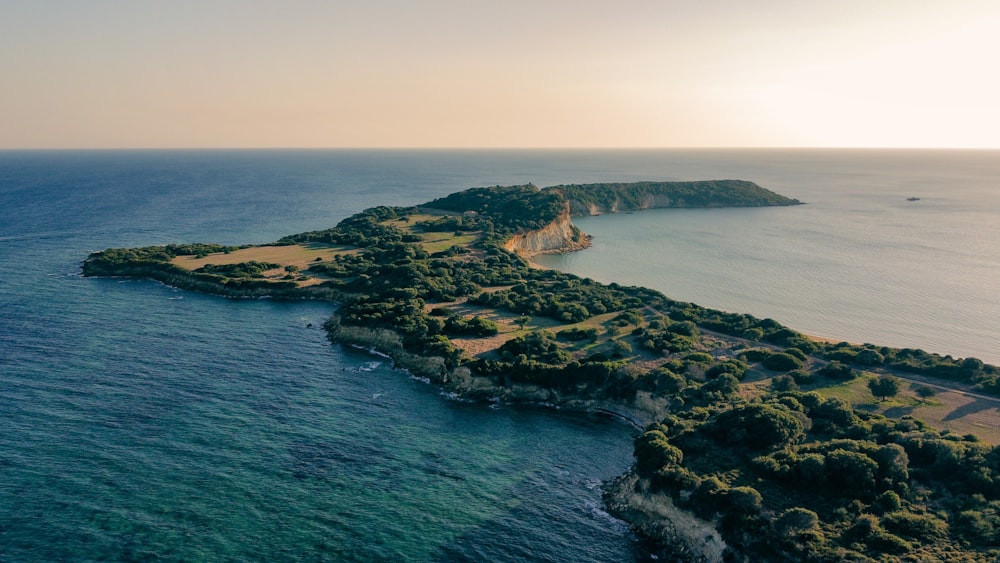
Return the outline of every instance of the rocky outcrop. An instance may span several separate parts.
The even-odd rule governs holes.
[[[661,546],[672,561],[706,563],[722,563],[727,547],[715,526],[674,505],[671,497],[661,493],[654,493],[649,490],[649,483],[637,477],[633,471],[613,480],[605,486],[604,501],[610,513],[628,522],[641,534],[656,541]]]
[[[570,207],[568,201],[566,207],[556,220],[541,229],[514,235],[503,245],[506,250],[525,256],[529,256],[547,253],[563,253],[583,249],[590,246],[590,236],[581,231],[572,223]]]
[[[341,324],[341,316],[334,314],[324,325],[331,342],[353,346],[391,359],[397,367],[405,369],[415,376],[425,378],[446,392],[470,401],[526,405],[541,405],[605,415],[621,420],[640,430],[649,424],[665,417],[669,410],[669,400],[655,397],[649,391],[638,391],[633,400],[613,401],[594,393],[559,391],[539,385],[498,381],[494,378],[474,375],[468,367],[460,366],[449,369],[447,360],[443,357],[417,355],[405,351],[402,336],[390,329]]]

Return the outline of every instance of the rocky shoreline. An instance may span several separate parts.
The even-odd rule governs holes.
[[[675,506],[671,498],[667,495],[649,492],[649,482],[638,477],[632,470],[605,484],[603,498],[606,508],[610,514],[630,524],[636,532],[653,541],[662,553],[673,560],[688,563],[718,563],[723,561],[727,546],[712,523],[703,520]]]
[[[145,277],[185,289],[231,297],[344,300],[355,292],[360,296],[370,292],[381,297],[354,311],[345,325],[337,312],[324,325],[331,342],[359,347],[390,358],[395,365],[438,386],[444,392],[465,400],[564,409],[613,417],[640,431],[669,415],[671,400],[651,387],[633,388],[628,395],[602,395],[602,385],[546,384],[543,378],[522,377],[518,382],[489,371],[478,375],[452,357],[439,356],[437,347],[416,348],[399,329],[400,314],[424,314],[427,287],[442,282],[419,269],[430,257],[439,259],[434,267],[446,273],[452,267],[452,284],[502,288],[508,283],[495,273],[526,267],[524,258],[539,254],[568,252],[588,248],[592,239],[572,223],[572,215],[657,207],[714,206],[714,202],[689,202],[659,192],[674,189],[671,183],[601,186],[614,195],[614,204],[606,209],[593,201],[581,209],[581,203],[568,198],[553,203],[560,191],[539,192],[534,186],[470,190],[467,196],[437,203],[449,205],[461,220],[478,221],[506,203],[512,206],[507,216],[496,216],[506,230],[493,239],[494,223],[479,226],[488,245],[472,254],[489,265],[474,284],[460,281],[459,271],[469,269],[469,248],[458,245],[419,257],[416,251],[425,240],[420,225],[410,225],[406,218],[412,208],[374,208],[342,222],[343,227],[287,237],[277,243],[286,246],[314,243],[373,249],[374,262],[359,269],[351,251],[342,251],[341,261],[331,260],[314,286],[294,283],[306,267],[283,265],[287,274],[276,280],[217,274],[179,268],[159,249],[115,249],[91,255],[83,264],[83,275]],[[663,553],[677,561],[721,561],[725,546],[714,526],[676,507],[668,496],[652,492],[648,484],[631,472],[606,484],[605,502],[610,513],[632,525],[638,533],[665,547]],[[705,187],[750,191],[734,205],[787,205],[799,202],[783,198],[773,203],[756,193],[765,190],[749,183],[725,181],[684,184],[680,188]],[[558,320],[579,322],[589,317],[573,317],[583,306],[573,303],[577,309],[540,313]],[[458,220],[454,227],[436,231],[433,224],[426,232],[453,232],[456,240],[469,230]],[[547,284],[527,273],[514,276],[517,282]],[[529,210],[548,221],[526,222],[520,210]],[[184,249],[187,254],[197,252],[216,253],[218,248]],[[276,270],[284,264],[252,264]],[[584,283],[576,291],[590,290]],[[452,287],[447,292],[464,295]],[[422,285],[413,283],[417,273]],[[597,364],[612,362],[594,359]]]
[[[331,342],[371,351],[392,360],[396,366],[439,387],[442,391],[460,399],[476,402],[564,409],[612,417],[640,431],[666,414],[668,406],[665,401],[657,400],[649,393],[639,393],[631,404],[613,403],[594,398],[578,397],[531,385],[515,384],[499,385],[487,378],[473,376],[467,368],[461,367],[451,371],[445,369],[445,358],[416,356],[403,351],[401,336],[389,330],[342,326],[335,315],[326,325]],[[722,561],[726,546],[714,525],[676,507],[669,496],[649,491],[649,482],[638,477],[633,470],[603,484],[603,498],[607,512],[630,525],[636,533],[649,540],[655,545],[654,549],[676,561],[696,563],[714,563]]]

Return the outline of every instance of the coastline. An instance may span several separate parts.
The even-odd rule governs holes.
[[[810,338],[777,323],[676,302],[650,290],[599,284],[552,270],[538,271],[528,259],[538,254],[582,249],[591,241],[571,223],[568,204],[553,219],[534,230],[517,223],[499,233],[483,227],[481,238],[466,234],[477,214],[413,220],[410,208],[375,208],[344,222],[350,227],[287,237],[283,244],[371,245],[372,251],[338,251],[320,265],[332,281],[306,286],[259,279],[240,281],[218,273],[176,272],[173,263],[130,259],[102,264],[103,254],[92,255],[84,265],[84,275],[119,275],[147,277],[186,285],[191,289],[235,297],[273,295],[272,289],[289,298],[319,292],[347,299],[325,325],[331,342],[358,346],[391,358],[396,365],[439,386],[442,390],[468,400],[563,408],[617,417],[641,430],[671,418],[673,410],[688,403],[698,410],[693,422],[730,411],[740,382],[730,369],[741,376],[751,367],[770,378],[795,366],[821,372],[831,358],[850,362],[859,355],[890,362],[875,350]],[[700,546],[698,537],[719,537],[719,529],[681,509],[663,495],[664,488],[634,475],[609,485],[609,506],[648,537],[677,544],[716,560],[726,548],[722,540]],[[519,331],[507,326],[508,340],[471,358],[454,346],[451,339],[474,330],[499,331],[496,317],[518,315]],[[962,377],[989,376],[988,366],[924,354],[914,364],[909,351],[898,369],[941,370],[942,366]],[[472,309],[459,314],[440,306],[441,313],[426,310],[428,303],[454,303],[457,295]],[[237,263],[232,266],[265,271],[277,270],[282,264]],[[449,270],[458,282],[442,287],[439,276]],[[773,368],[766,361],[776,355],[790,367]],[[434,265],[435,276],[420,270],[421,260]],[[477,275],[477,283],[459,281],[462,275]],[[468,203],[458,198],[448,203],[460,209]],[[156,256],[157,250],[141,249],[141,256]],[[539,193],[522,186],[515,193]],[[700,479],[689,471],[683,479]],[[560,294],[573,296],[560,303]]]

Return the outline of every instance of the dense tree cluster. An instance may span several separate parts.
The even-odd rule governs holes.
[[[676,503],[718,523],[726,543],[744,556],[761,560],[786,559],[825,561],[874,559],[951,560],[992,557],[1000,553],[1000,448],[981,443],[973,437],[935,431],[912,419],[893,419],[854,410],[840,399],[823,399],[816,393],[784,392],[754,400],[711,404],[707,410],[699,407],[682,410],[646,430],[635,442],[636,472],[650,483],[651,490],[672,494]]]
[[[92,254],[83,265],[85,273],[88,265],[109,267],[139,262],[152,263],[159,263],[168,262],[178,256],[192,256],[201,257],[214,253],[223,252],[228,253],[239,249],[241,247],[213,244],[192,243],[188,244],[171,244],[163,246],[156,246],[133,248],[113,248]]]
[[[414,208],[380,206],[367,209],[342,221],[334,228],[317,231],[313,231],[284,237],[278,240],[277,244],[287,245],[314,242],[362,247],[377,247],[381,245],[402,241],[404,235],[403,231],[393,225],[384,223],[414,213]]]
[[[641,307],[643,303],[637,292],[611,288],[588,279],[583,279],[549,270],[529,270],[524,273],[523,280],[507,289],[481,293],[471,301],[475,304],[522,314],[548,317],[565,322],[580,322],[595,315]]]
[[[547,191],[542,191],[532,184],[516,186],[500,186],[470,189],[428,202],[425,207],[463,214],[473,211],[479,219],[489,219],[497,235],[506,235],[540,229],[553,222],[565,210],[565,201],[560,195]]]
[[[639,338],[645,348],[663,354],[677,353],[689,350],[697,343],[700,332],[695,324],[690,321],[681,321],[666,323],[654,321],[645,327],[639,327],[634,334]]]

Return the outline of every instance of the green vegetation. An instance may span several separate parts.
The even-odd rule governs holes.
[[[558,194],[548,191],[542,192],[533,183],[521,186],[497,186],[489,188],[475,188],[456,193],[432,201],[426,204],[427,208],[468,215],[475,213],[471,218],[463,216],[464,222],[458,225],[491,223],[493,236],[502,237],[506,235],[540,229],[554,221],[566,207],[565,199]]]
[[[336,299],[340,306],[326,326],[332,341],[374,346],[405,366],[468,398],[552,403],[583,408],[612,408],[648,425],[635,444],[637,493],[662,497],[714,523],[735,555],[753,560],[978,559],[1000,554],[1000,451],[971,435],[960,437],[907,416],[888,417],[852,407],[863,393],[873,410],[904,404],[904,377],[915,375],[989,394],[1000,394],[1000,370],[974,358],[956,359],[915,350],[815,341],[770,319],[713,310],[670,299],[654,290],[598,282],[555,271],[538,269],[502,246],[515,234],[526,236],[562,217],[567,208],[639,208],[653,206],[784,205],[796,203],[743,181],[562,186],[540,190],[533,185],[471,189],[416,207],[374,207],[346,219],[334,228],[288,236],[267,247],[232,247],[199,244],[108,250],[90,255],[83,265],[84,274],[147,277],[177,286],[225,295]],[[922,406],[936,391],[915,389]]]
[[[645,493],[671,496],[674,503],[716,523],[730,549],[752,560],[987,560],[1000,553],[1000,448],[936,430],[910,418],[894,419],[857,411],[839,399],[824,399],[815,392],[773,392],[752,400],[718,401],[704,407],[680,409],[648,428],[635,442],[636,470]]]
[[[575,208],[602,211],[621,211],[636,210],[654,207],[735,207],[792,205],[801,203],[765,189],[752,182],[733,180],[719,181],[667,182],[610,183],[555,186],[547,189],[561,194],[573,203]]]
[[[883,401],[890,397],[894,397],[899,393],[901,386],[900,381],[893,377],[880,377],[882,378],[873,379],[868,382],[868,387],[876,397]]]

